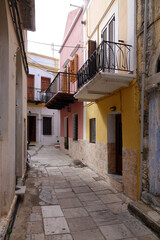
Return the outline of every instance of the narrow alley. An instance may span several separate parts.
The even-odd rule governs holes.
[[[119,192],[110,187],[102,178],[86,166],[77,161],[73,161],[69,156],[64,154],[61,150],[51,146],[32,146],[29,151],[31,155],[31,168],[26,179],[26,192],[19,202],[18,210],[15,219],[14,227],[10,236],[5,239],[16,240],[107,240],[129,239],[132,240],[154,240],[158,239],[151,231],[127,211],[127,205],[131,200]]]

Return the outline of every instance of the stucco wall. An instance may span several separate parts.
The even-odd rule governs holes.
[[[27,110],[28,114],[28,116],[35,116],[36,118],[36,142],[43,145],[51,145],[55,144],[59,141],[60,131],[60,114],[58,110],[46,109],[48,108],[42,107],[35,107],[35,105],[33,104],[28,104]],[[51,122],[52,126],[52,135],[43,135],[43,117],[50,117],[52,118]]]
[[[8,5],[8,1],[2,0],[0,3],[0,20],[1,24],[0,33],[0,100],[1,104],[0,109],[0,173],[0,216],[7,214],[14,196],[16,180],[16,177],[22,176],[24,172],[25,160],[26,153],[25,150],[24,127],[24,119],[26,119],[26,100],[27,102],[26,93],[26,75],[24,71],[23,65],[18,56],[18,43],[10,13]],[[16,128],[16,119],[19,122],[18,127],[19,129]],[[17,148],[22,148],[18,154],[17,152]],[[21,140],[17,141],[17,136],[19,136]],[[18,67],[20,76],[16,70],[16,69]],[[16,87],[16,80],[19,85]],[[19,95],[20,91],[23,94]],[[20,114],[18,119],[18,113]]]
[[[113,113],[121,113],[122,119],[122,129],[123,151],[122,159],[123,165],[123,178],[124,190],[127,195],[134,199],[138,197],[138,193],[139,179],[137,175],[139,171],[140,143],[140,130],[138,109],[139,97],[138,86],[134,83],[130,87],[117,92],[111,96],[98,101],[95,103],[88,104],[86,107],[86,139],[89,143],[90,130],[89,132],[89,119],[96,118],[96,144],[91,143],[88,145],[93,145],[91,152],[93,154],[86,154],[85,159],[92,168],[96,166],[98,173],[108,173],[108,161],[107,138],[107,125],[107,114],[114,114],[108,109],[112,106],[116,106],[116,111]],[[92,157],[97,155],[98,152],[102,152],[106,154],[106,156],[102,158],[102,154],[97,157]],[[106,151],[102,148],[103,144],[105,144]],[[97,148],[98,144],[100,146],[100,150],[98,151]],[[95,163],[94,160],[95,158],[99,164]],[[126,186],[131,185],[130,189]],[[99,163],[103,160],[103,164]],[[102,170],[102,164],[104,169]],[[133,191],[129,190],[132,189]]]
[[[83,10],[77,21],[68,38],[66,42],[65,43],[66,46],[72,46],[70,47],[66,47],[62,48],[60,55],[60,71],[64,72],[64,68],[62,67],[65,61],[68,59],[72,60],[72,57],[70,55],[74,48],[77,44],[80,44],[80,47],[76,53],[77,55],[78,53],[78,70],[83,64],[83,50],[84,52],[83,45],[83,27],[81,23],[81,22],[83,19]],[[64,37],[65,39],[65,36]]]
[[[152,86],[152,84],[156,84],[160,82],[158,73],[156,73],[156,67],[157,61],[160,55],[160,4],[159,0],[152,1],[150,0],[148,1],[147,16],[147,25],[146,48],[147,46],[146,55],[146,76],[145,85],[146,89],[145,93],[144,114],[144,148],[143,158],[142,183],[142,191],[150,192],[153,194],[157,194],[155,187],[158,182],[158,177],[156,177],[160,168],[158,164],[157,156],[158,150],[157,142],[158,126],[159,125],[158,121],[159,103],[158,104],[159,99],[157,91],[159,86]],[[141,87],[142,59],[143,55],[143,33],[144,23],[143,25],[144,17],[144,1],[138,0],[137,3],[137,60],[138,64],[137,66],[139,86]]]
[[[66,107],[60,111],[60,117],[61,121],[60,126],[60,136],[63,137],[64,137],[64,118],[67,117],[68,117],[69,127],[69,138],[73,138],[73,124],[72,117],[73,119],[73,114],[78,114],[78,139],[83,139],[83,104],[84,103],[75,101],[74,104],[69,104],[69,106],[68,106],[71,110],[71,112],[67,112],[67,107]]]

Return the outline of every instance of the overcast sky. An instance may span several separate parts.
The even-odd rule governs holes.
[[[59,50],[60,47],[56,46],[57,45],[62,45],[63,36],[66,22],[67,18],[68,12],[73,10],[76,8],[69,5],[72,4],[82,6],[84,0],[35,0],[36,20],[36,30],[37,31],[33,32],[28,31],[28,51],[38,53],[49,56],[53,56],[53,51],[51,50],[51,46],[50,44],[54,43],[54,57],[58,57],[59,59],[59,53],[55,50]],[[46,43],[44,44],[37,44],[39,43],[38,42],[42,43]]]

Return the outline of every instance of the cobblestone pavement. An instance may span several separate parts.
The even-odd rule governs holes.
[[[26,181],[26,185],[27,189],[24,198],[20,203],[14,227],[10,239],[13,240],[95,240],[117,240],[121,239],[132,240],[153,240],[158,239],[151,231],[127,211],[127,204],[131,200],[112,188],[98,175],[93,171],[87,167],[81,167],[74,164],[72,159],[67,155],[65,155],[62,151],[51,146],[46,146],[39,149],[34,156],[33,154],[37,148],[32,148],[29,152],[33,155],[31,163],[31,169],[28,177]]]

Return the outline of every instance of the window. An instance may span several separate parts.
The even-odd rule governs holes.
[[[157,62],[157,66],[156,73],[160,72],[160,56]]]
[[[78,114],[74,114],[73,117],[73,140],[76,141],[78,140]]]
[[[43,117],[43,135],[52,135],[52,129],[51,131],[52,125],[52,118],[50,117]]]
[[[91,143],[95,143],[96,141],[96,119],[94,118],[92,119],[90,119],[90,141]]]
[[[50,83],[50,78],[45,77],[41,77],[41,90],[44,91],[49,87]]]

